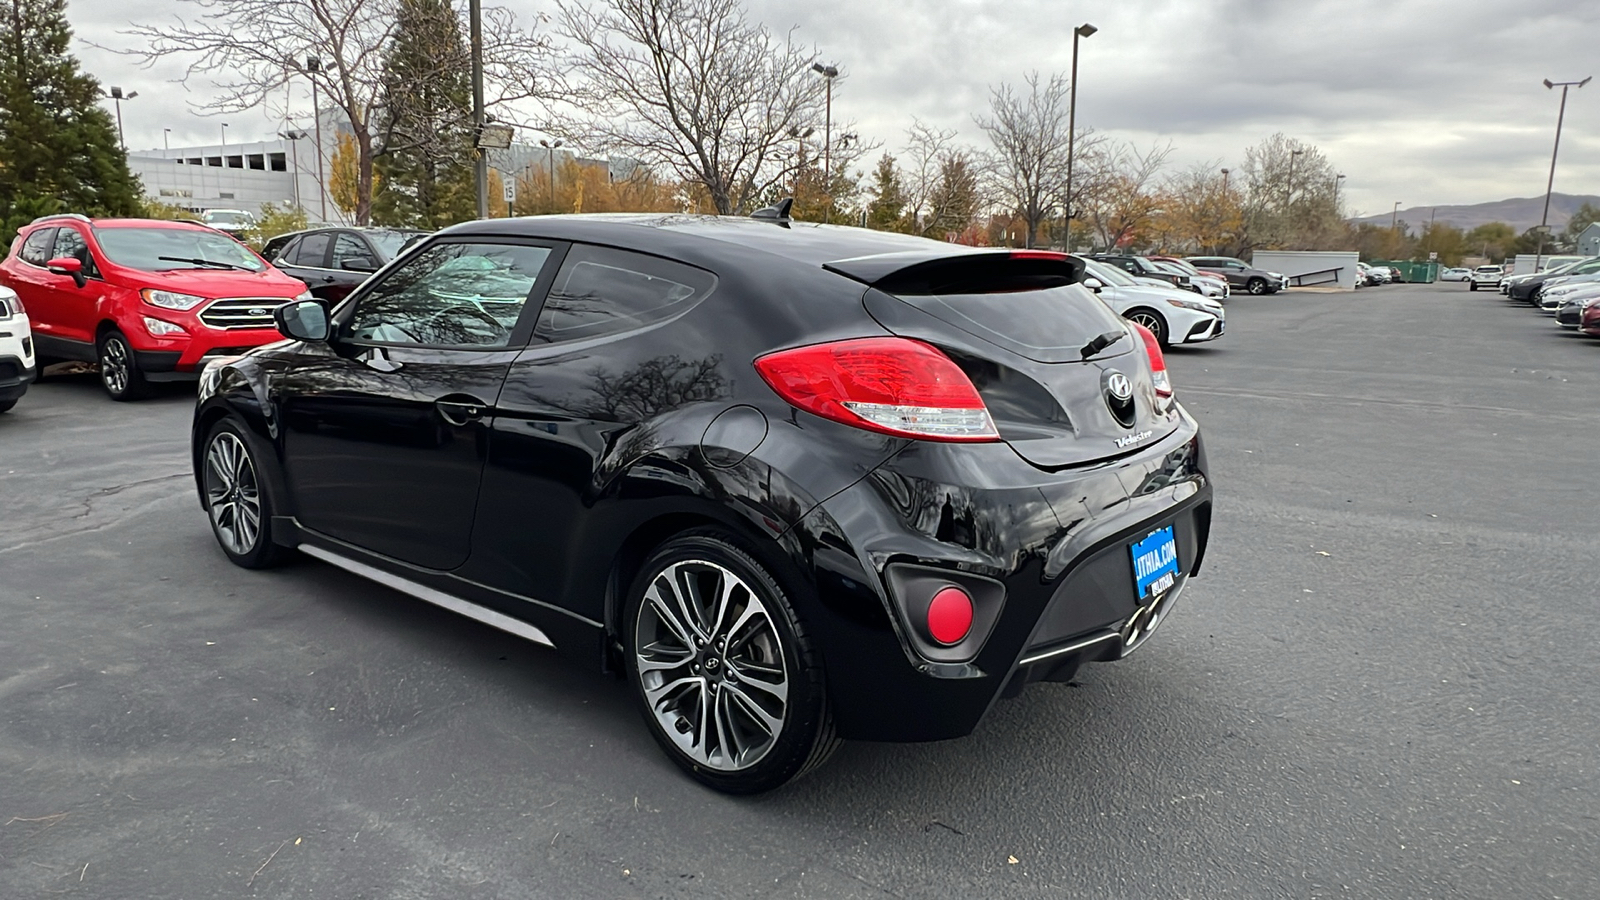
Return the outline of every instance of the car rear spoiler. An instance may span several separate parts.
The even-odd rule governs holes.
[[[1077,257],[1055,251],[992,249],[952,250],[899,252],[844,259],[823,264],[825,269],[890,293],[932,293],[977,280],[1025,278],[1036,281],[1044,278],[1059,284],[1072,284],[1082,280],[1086,265]]]

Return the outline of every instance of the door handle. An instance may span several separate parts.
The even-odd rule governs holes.
[[[322,279],[323,283],[333,283],[336,279],[330,275],[325,275]]]
[[[459,427],[482,419],[488,408],[488,404],[470,396],[457,395],[437,400],[435,405],[441,417],[448,423]]]

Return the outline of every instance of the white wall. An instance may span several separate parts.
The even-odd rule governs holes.
[[[1258,250],[1253,253],[1252,264],[1258,268],[1281,273],[1291,278],[1291,286],[1295,276],[1338,268],[1337,283],[1330,281],[1315,286],[1356,290],[1358,253],[1353,251],[1276,251]],[[1315,280],[1321,281],[1333,276],[1324,274]]]

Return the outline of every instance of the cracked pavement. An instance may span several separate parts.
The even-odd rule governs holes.
[[[753,800],[719,797],[689,783],[658,753],[619,682],[566,667],[547,651],[306,559],[269,573],[236,570],[216,550],[190,481],[187,442],[192,393],[177,386],[142,404],[112,404],[89,376],[36,385],[0,427],[0,897],[690,898],[1600,897],[1600,721],[1593,713],[1600,613],[1591,562],[1600,556],[1600,516],[1581,469],[1600,444],[1600,344],[1559,332],[1540,314],[1456,284],[1230,300],[1227,337],[1168,357],[1179,396],[1204,425],[1217,489],[1215,532],[1204,570],[1151,644],[1122,663],[1087,668],[1075,685],[1039,685],[995,708],[970,738],[930,745],[846,745],[828,765],[786,789]]]

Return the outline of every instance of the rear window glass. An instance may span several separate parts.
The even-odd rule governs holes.
[[[681,314],[710,293],[717,284],[714,276],[703,270],[651,256],[609,248],[575,245],[569,252],[542,309],[535,332],[536,339],[551,343],[604,336],[638,329]]]
[[[1082,359],[1081,349],[1097,336],[1124,330],[1125,324],[1104,302],[1080,285],[1055,275],[1019,275],[998,277],[957,285],[943,285],[927,293],[895,292],[896,298],[969,334],[1024,357],[1041,362],[1076,362]],[[1109,346],[1105,353],[1111,356],[1131,349],[1127,340]]]
[[[42,266],[48,262],[53,249],[57,228],[41,228],[31,233],[25,241],[19,253],[20,258],[24,261],[35,265]]]
[[[229,236],[208,229],[194,228],[165,228],[113,227],[96,229],[96,236],[102,252],[110,261],[126,267],[148,271],[166,271],[180,269],[231,269],[255,272],[265,269],[264,261],[243,245]]]

